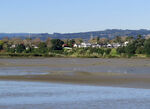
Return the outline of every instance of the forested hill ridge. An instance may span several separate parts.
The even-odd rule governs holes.
[[[42,40],[46,40],[48,37],[62,39],[68,39],[81,38],[85,40],[91,39],[89,38],[92,37],[98,37],[102,38],[106,37],[104,38],[109,38],[111,39],[117,36],[131,36],[135,37],[140,34],[141,35],[145,37],[146,36],[150,35],[150,30],[143,29],[137,30],[129,30],[113,29],[106,29],[108,30],[100,31],[94,31],[88,32],[72,33],[55,33],[51,34],[45,33],[0,33],[0,39],[2,39],[4,37],[10,37],[10,38],[14,37],[18,37],[24,39],[29,37],[33,39],[38,37]]]

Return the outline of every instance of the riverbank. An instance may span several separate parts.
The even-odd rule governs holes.
[[[0,58],[21,58],[19,57],[24,58],[41,58],[39,57],[46,58],[53,58],[51,57],[56,58],[134,58],[139,59],[137,58],[142,59],[150,59],[150,57],[146,55],[142,54],[130,55],[124,55],[126,54],[120,55],[103,55],[105,56],[94,54],[96,55],[91,54],[93,55],[80,55],[82,54],[70,55],[60,54],[52,53],[48,54],[32,53],[0,53]]]

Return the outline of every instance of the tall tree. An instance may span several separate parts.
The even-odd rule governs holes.
[[[51,41],[52,45],[51,49],[52,47],[52,50],[62,50],[62,46],[64,43],[62,40],[58,39],[52,39]]]

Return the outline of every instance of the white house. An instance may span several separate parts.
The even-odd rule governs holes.
[[[112,45],[111,44],[107,44],[108,49],[109,48],[112,48]]]
[[[10,48],[15,48],[16,47],[15,43],[13,46],[12,44]]]
[[[32,47],[34,47],[36,49],[39,47],[35,45],[32,45]]]
[[[101,45],[99,44],[92,44],[92,48],[101,48]]]
[[[114,48],[117,48],[121,46],[122,45],[118,43],[114,43],[112,44]]]
[[[125,41],[124,44],[124,46],[127,46],[129,42],[127,41]]]
[[[74,44],[73,47],[77,48],[81,45],[78,44]]]
[[[91,44],[89,43],[81,43],[81,47],[85,48],[90,47],[91,47]]]

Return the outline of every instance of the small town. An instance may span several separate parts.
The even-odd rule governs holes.
[[[96,37],[92,37],[87,41],[86,39],[86,41],[81,38],[71,39],[53,39],[49,37],[44,41],[39,38],[32,39],[30,38],[23,39],[19,38],[11,38],[5,37],[1,40],[0,41],[0,55],[3,56],[18,56],[16,55],[25,56],[50,56],[73,57],[101,57],[99,58],[106,57],[149,57],[150,53],[150,41],[149,37],[143,37],[142,35],[138,35],[138,36],[134,38],[130,36],[126,37],[117,36],[113,39],[104,38]]]

